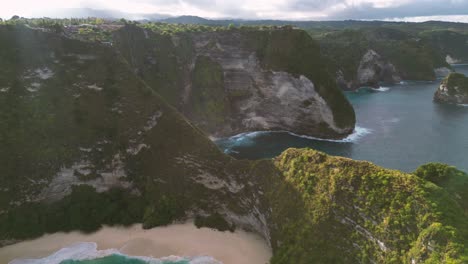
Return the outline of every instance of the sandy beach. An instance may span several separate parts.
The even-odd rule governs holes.
[[[93,234],[85,234],[78,232],[48,234],[36,239],[22,242],[5,247],[0,248],[0,263],[7,263],[13,259],[36,258],[46,257],[63,248],[81,242],[95,242],[99,250],[116,249],[125,254],[132,256],[145,256],[159,258],[172,255],[179,256],[210,256],[225,264],[259,264],[268,263],[271,256],[271,250],[262,238],[254,234],[243,231],[229,232],[221,232],[206,228],[197,229],[192,222],[155,228],[147,230],[142,229],[141,224],[134,225],[130,227],[105,227]]]

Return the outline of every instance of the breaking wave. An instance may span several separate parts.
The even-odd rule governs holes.
[[[122,253],[115,249],[97,250],[97,244],[93,242],[83,242],[74,244],[68,247],[63,248],[51,255],[47,257],[39,259],[15,259],[8,264],[67,264],[69,263],[78,264],[82,262],[92,264],[94,259],[98,263],[104,263],[123,264],[128,263],[137,264],[135,263],[142,264],[222,264],[222,263],[209,256],[186,257],[172,256],[161,258],[154,258],[142,256],[129,256]]]
[[[341,143],[346,143],[355,142],[357,141],[364,136],[369,134],[373,131],[367,128],[356,126],[353,133],[347,136],[346,138],[342,139],[326,139],[314,137],[304,135],[300,135],[290,132],[286,132],[289,134],[298,137],[310,139],[314,140],[325,141]]]
[[[356,126],[354,132],[345,138],[341,139],[327,139],[297,134],[292,132],[286,131],[259,131],[243,133],[228,138],[218,139],[216,140],[217,144],[223,145],[226,153],[229,154],[234,151],[230,149],[236,146],[247,146],[256,144],[255,139],[260,136],[264,135],[280,133],[285,133],[294,136],[313,140],[333,142],[342,143],[346,143],[355,142],[366,135],[367,135],[373,132],[370,129],[358,126]]]
[[[388,91],[391,89],[388,87],[380,87],[378,88],[372,88],[373,91],[383,92]]]

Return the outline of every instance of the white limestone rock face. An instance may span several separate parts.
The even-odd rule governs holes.
[[[338,139],[348,136],[354,131],[355,116],[351,106],[344,97],[331,98],[337,87],[328,80],[329,76],[320,79],[314,76],[319,72],[305,72],[303,76],[290,74],[287,69],[294,67],[275,68],[271,65],[264,65],[265,61],[261,59],[261,49],[252,40],[249,32],[241,30],[214,31],[178,34],[167,37],[151,31],[146,31],[135,26],[126,26],[114,34],[115,45],[134,69],[136,73],[158,92],[163,97],[212,138],[227,137],[246,132],[278,130],[316,137]],[[310,64],[327,66],[318,54]],[[173,62],[174,68],[162,67],[162,63],[167,60]],[[169,82],[163,78],[167,73],[178,77]],[[278,28],[273,30],[284,30],[286,39],[291,36],[289,29]],[[306,37],[299,39],[291,38],[291,41],[314,41]],[[139,39],[129,47],[127,38]],[[300,63],[307,63],[306,59],[313,56],[309,56]],[[272,37],[272,42],[281,40]],[[291,47],[301,47],[295,43]],[[343,113],[342,109],[350,110]],[[285,54],[285,60],[290,56]]]
[[[357,79],[359,86],[368,86],[377,87],[380,82],[385,82],[394,83],[402,81],[398,74],[394,65],[389,62],[384,60],[378,53],[373,50],[368,50],[366,54],[362,57],[357,73]]]
[[[385,59],[375,51],[370,49],[362,56],[355,76],[347,76],[346,78],[340,69],[336,74],[336,81],[339,87],[344,90],[354,90],[365,86],[378,88],[380,82],[389,83],[399,83],[402,79],[394,65]]]
[[[207,33],[194,35],[195,57],[204,56],[219,64],[223,68],[224,90],[231,110],[226,122],[215,131],[208,131],[212,137],[222,137],[252,131],[260,131],[281,130],[290,131],[298,134],[322,137],[342,137],[352,132],[354,127],[341,128],[336,125],[333,113],[326,101],[318,94],[313,82],[304,76],[295,76],[286,72],[276,72],[264,69],[260,63],[254,52],[243,48],[241,35],[236,33],[225,36]],[[186,97],[190,95],[190,91],[186,91]],[[190,89],[190,85],[185,86]]]
[[[446,56],[446,62],[449,64],[456,64],[461,62],[462,61],[458,59],[453,57],[448,54]]]

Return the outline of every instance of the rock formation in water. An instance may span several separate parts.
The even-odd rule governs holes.
[[[138,27],[128,25],[114,33],[115,45],[145,82],[175,106],[193,122],[210,135],[216,137],[223,137],[249,131],[268,130],[285,130],[300,134],[328,138],[341,138],[353,132],[355,121],[354,111],[348,101],[341,93],[327,71],[318,46],[305,31],[289,28],[246,28],[192,33],[184,32],[169,36]]]
[[[434,95],[434,101],[442,103],[455,104],[468,104],[468,77],[460,73],[452,73],[446,77],[441,83]]]
[[[357,71],[357,79],[355,84],[346,85],[341,72],[338,76],[338,82],[340,86],[347,85],[345,86],[347,87],[360,86],[358,87],[366,86],[375,87],[377,88],[381,82],[390,83],[396,83],[402,81],[396,70],[393,64],[389,62],[384,60],[380,55],[373,50],[368,50],[363,56],[359,64]]]
[[[74,230],[93,231],[104,225],[127,225],[138,222],[149,228],[194,218],[197,225],[223,230],[240,228],[259,233],[273,249],[272,263],[461,263],[467,259],[466,249],[468,245],[467,196],[468,176],[451,167],[435,164],[421,167],[413,175],[381,168],[370,163],[331,156],[309,149],[289,149],[275,159],[254,161],[237,160],[225,155],[201,132],[141,80],[126,58],[109,46],[69,39],[55,34],[33,30],[20,26],[0,26],[0,173],[0,246],[49,233]]]

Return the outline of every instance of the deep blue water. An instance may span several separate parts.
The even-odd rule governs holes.
[[[359,160],[367,160],[385,167],[409,172],[415,170],[419,165],[429,162],[442,162],[456,166],[460,169],[468,171],[468,107],[438,104],[433,102],[433,95],[439,85],[440,81],[434,82],[406,82],[401,84],[389,86],[387,91],[377,91],[370,89],[361,89],[357,92],[345,92],[355,109],[360,133],[368,129],[369,134],[343,142],[333,142],[310,139],[279,132],[269,133],[252,133],[215,141],[224,151],[238,158],[254,159],[263,158],[270,158],[276,156],[289,147],[303,148],[308,147],[323,151],[329,154],[348,157]],[[468,75],[468,65],[461,65],[453,67],[457,71]]]

